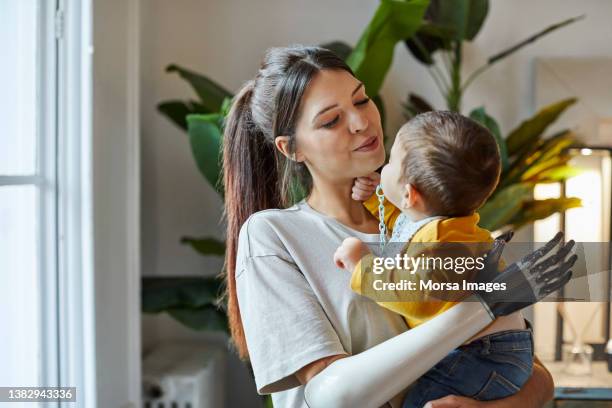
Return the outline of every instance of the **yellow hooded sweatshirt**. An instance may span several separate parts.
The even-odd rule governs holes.
[[[371,271],[374,256],[370,254],[362,259],[356,266],[351,276],[351,289],[357,293],[373,298],[382,306],[404,316],[410,328],[417,326],[454,306],[458,302],[445,300],[456,295],[458,301],[466,293],[460,290],[442,293],[435,290],[419,289],[419,281],[424,279],[439,283],[458,283],[464,280],[470,280],[470,276],[439,270],[420,270],[416,273],[394,268],[385,268],[381,274],[375,274]],[[478,226],[479,216],[476,212],[467,216],[442,219],[436,219],[426,224],[417,231],[401,253],[405,253],[411,257],[426,256],[441,256],[441,253],[432,253],[432,246],[417,244],[438,243],[478,243],[482,245],[469,246],[471,255],[476,256],[473,251],[477,248],[480,253],[486,252],[493,239],[490,232]],[[381,293],[374,290],[374,280],[386,282],[395,282],[408,281],[415,282],[416,290],[385,290]],[[385,201],[385,223],[391,231],[400,211],[389,202]],[[374,195],[363,204],[373,214],[378,216],[378,198]]]

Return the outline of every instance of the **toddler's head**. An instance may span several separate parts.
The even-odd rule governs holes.
[[[445,111],[434,111],[418,115],[408,122],[399,130],[392,148],[388,164],[383,169],[381,179],[386,197],[397,207],[414,219],[436,215],[452,217],[470,215],[482,205],[494,190],[498,182],[501,170],[499,150],[495,139],[487,129],[476,122],[457,113]]]

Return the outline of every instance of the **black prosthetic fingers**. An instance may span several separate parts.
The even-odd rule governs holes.
[[[501,273],[497,270],[499,261],[505,245],[512,236],[505,236],[503,240],[499,238],[494,242],[493,247],[487,255],[486,267],[481,271],[478,277],[478,281],[505,283],[506,290],[490,292],[475,292],[481,301],[487,305],[492,314],[496,317],[510,314],[542,299],[561,288],[571,279],[572,273],[571,269],[577,259],[577,255],[572,253],[575,244],[573,240],[563,244],[563,235],[560,231],[556,236],[542,247],[525,256],[520,260],[506,267]],[[558,246],[557,252],[551,252]]]

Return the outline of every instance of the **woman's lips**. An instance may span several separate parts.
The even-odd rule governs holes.
[[[364,152],[371,151],[377,148],[379,144],[379,138],[374,136],[373,136],[371,137],[370,137],[362,144],[356,149],[354,151]]]

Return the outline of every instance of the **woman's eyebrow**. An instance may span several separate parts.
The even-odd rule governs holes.
[[[334,104],[324,108],[320,111],[313,117],[312,122],[314,122],[317,117],[327,111],[339,105],[335,104]],[[351,95],[352,96],[353,96],[358,92],[360,88],[364,86],[364,85],[361,81],[353,91]]]

